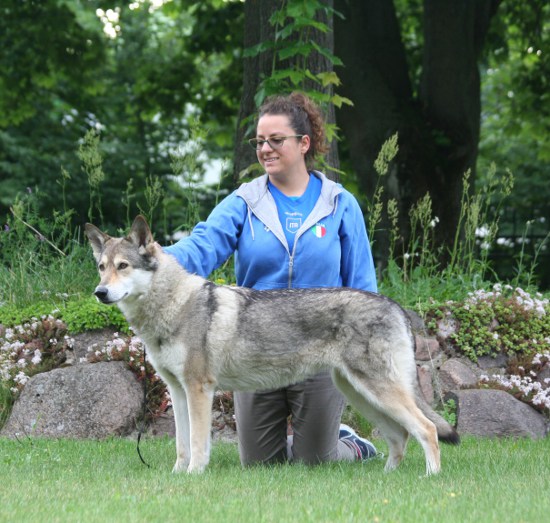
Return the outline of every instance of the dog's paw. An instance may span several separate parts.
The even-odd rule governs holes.
[[[198,474],[203,473],[208,463],[206,460],[206,462],[202,461],[194,461],[192,459],[187,468],[187,473],[190,474]]]
[[[173,473],[179,473],[185,471],[188,467],[188,463],[190,463],[186,460],[181,459],[183,460],[178,459],[175,464],[172,470]]]

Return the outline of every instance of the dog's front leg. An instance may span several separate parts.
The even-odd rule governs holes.
[[[210,452],[211,426],[211,420],[212,404],[214,392],[214,383],[207,381],[194,381],[187,384],[186,388],[190,426],[191,459],[187,471],[190,473],[199,473],[203,471],[209,462]]]
[[[176,447],[177,457],[176,462],[173,468],[173,472],[177,473],[187,469],[190,461],[190,430],[188,406],[187,399],[185,391],[180,383],[176,382],[168,386],[172,402],[175,420],[176,436]]]

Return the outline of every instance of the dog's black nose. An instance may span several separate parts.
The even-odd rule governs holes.
[[[107,287],[99,286],[95,288],[94,294],[97,298],[99,300],[104,303],[107,299],[108,291]]]

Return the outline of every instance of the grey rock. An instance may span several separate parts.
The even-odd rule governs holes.
[[[469,434],[478,436],[499,437],[529,437],[534,439],[546,436],[547,432],[547,422],[544,416],[528,405],[518,400],[505,391],[486,389],[469,389],[450,392],[446,395],[446,399],[453,398],[457,406],[457,416],[458,420],[457,429],[460,434]]]
[[[108,362],[55,369],[51,371],[33,376],[28,382],[15,403],[11,415],[0,433],[5,436],[26,435],[44,437],[102,438],[113,435],[127,435],[133,430],[142,410],[142,386],[123,362]]]
[[[422,361],[430,361],[436,358],[441,354],[441,350],[440,345],[438,340],[434,338],[429,338],[418,335],[415,336],[416,346],[415,359]]]
[[[434,401],[434,397],[433,378],[432,367],[428,365],[421,365],[417,367],[417,373],[420,389],[423,395],[425,400],[431,405]]]
[[[495,356],[482,356],[478,357],[477,362],[478,366],[482,369],[488,371],[492,369],[496,372],[500,371],[502,369],[506,368],[508,361],[508,356],[502,353]]]
[[[423,319],[416,311],[409,309],[405,309],[406,314],[409,318],[413,332],[417,332],[421,333],[425,332],[425,324]]]
[[[90,348],[95,350],[100,349],[106,346],[107,342],[112,341],[116,332],[116,330],[112,328],[104,328],[102,329],[91,330],[73,336],[73,341],[74,363],[80,363],[84,360],[86,360]]]
[[[478,382],[478,378],[472,369],[465,363],[455,358],[451,358],[443,363],[439,371],[439,383],[441,388],[444,393],[456,389],[470,388],[476,386]]]

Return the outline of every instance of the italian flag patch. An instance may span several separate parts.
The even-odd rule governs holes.
[[[313,226],[311,230],[316,237],[321,238],[325,236],[326,234],[326,227],[320,224],[315,224],[317,225]]]

